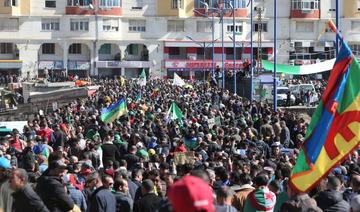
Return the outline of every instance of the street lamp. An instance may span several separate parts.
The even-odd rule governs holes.
[[[277,88],[276,79],[276,75],[277,53],[277,0],[274,0],[274,39],[274,63],[273,84],[274,93],[273,97],[274,103],[274,112],[278,111],[277,110]]]
[[[214,30],[215,30],[214,27],[214,10],[217,10],[214,8],[210,8],[212,11],[212,19],[211,17],[212,27],[211,25],[212,29],[212,76],[214,76],[215,65],[214,64],[214,49],[215,51],[214,42],[215,37]],[[209,10],[209,6],[206,2],[200,1],[201,4],[205,6],[206,12]],[[195,9],[193,11],[203,16],[204,17],[209,18],[207,14],[204,14]]]
[[[94,55],[95,57],[97,53],[96,51],[98,50],[96,48],[98,40],[98,6],[94,5],[90,3],[89,5],[89,9],[92,10],[93,10],[95,17],[95,39],[93,43],[94,53]],[[93,65],[92,63],[93,67],[93,70],[95,75],[96,66],[96,62],[95,60],[96,56],[94,59]]]
[[[235,31],[236,27],[235,22],[235,5],[230,2],[229,2],[231,9],[232,7],[233,24],[233,40],[232,38],[233,44],[233,63],[234,79],[234,94],[238,93],[237,92],[237,83],[236,74],[237,76],[236,69],[236,44],[235,46],[236,40],[235,42],[236,38]],[[234,3],[234,0],[233,1]]]
[[[215,42],[219,39],[214,40],[213,39],[209,45],[208,44],[207,46],[205,41],[201,42],[195,40],[190,36],[184,36],[188,39],[192,41],[196,44],[203,48],[203,61],[205,61],[205,49],[209,47],[211,44],[214,45],[214,41]],[[205,67],[203,68],[203,72],[204,74],[203,75],[204,79],[203,79],[205,83],[206,80]]]

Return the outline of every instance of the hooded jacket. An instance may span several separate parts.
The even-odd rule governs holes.
[[[66,193],[65,188],[60,177],[53,176],[49,176],[47,171],[45,171],[43,175],[38,179],[38,182],[36,187],[36,191],[45,204],[49,210],[53,212],[68,211],[73,209],[74,207],[74,203],[70,196]]]
[[[325,190],[327,191],[320,192],[318,196],[316,197],[316,201],[319,207],[325,212],[340,212],[344,211],[345,212],[349,211],[350,207],[348,203],[343,199],[343,195],[341,192],[334,190]]]

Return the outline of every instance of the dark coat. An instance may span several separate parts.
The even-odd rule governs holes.
[[[154,212],[160,208],[162,202],[162,198],[160,197],[159,197],[153,193],[149,193],[147,194],[146,194],[139,200],[135,202],[134,207],[134,212]]]
[[[116,201],[116,212],[132,212],[133,210],[133,201],[131,197],[127,194],[120,192],[115,192],[114,194]]]
[[[66,193],[65,188],[60,177],[52,176],[48,176],[48,171],[45,171],[44,173],[38,180],[36,188],[36,191],[45,204],[49,210],[53,212],[68,211],[74,208],[74,203],[70,196]]]
[[[89,212],[112,212],[116,211],[116,200],[113,194],[109,190],[104,187],[99,187],[101,188],[96,189],[92,195],[90,201],[90,205],[88,211]]]
[[[12,194],[13,198],[14,198],[13,209],[14,212],[21,212],[25,211],[32,212],[49,212],[49,211],[42,200],[41,199],[35,192],[30,185],[26,185],[23,189],[17,191]]]
[[[120,160],[120,154],[118,150],[114,144],[110,143],[106,143],[101,146],[101,147],[103,151],[103,158],[102,158],[104,165],[105,165],[107,161],[110,161],[115,162],[116,160]]]
[[[325,212],[345,212],[349,211],[350,207],[348,203],[343,199],[343,195],[341,192],[334,190],[325,190],[327,191],[320,192],[316,199],[318,206]]]

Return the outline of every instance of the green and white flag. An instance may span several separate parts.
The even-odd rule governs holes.
[[[314,64],[306,65],[295,66],[291,65],[279,64],[276,65],[277,72],[280,73],[296,75],[305,75],[319,73],[327,71],[332,70],[333,67],[335,62],[335,58],[330,60],[326,60],[326,61]],[[262,65],[265,70],[274,71],[274,63],[271,62],[266,60],[262,60]]]
[[[173,102],[167,113],[167,119],[176,120],[180,119],[180,120],[185,116],[182,113],[182,112],[175,102]]]
[[[138,80],[138,84],[141,86],[145,86],[147,82],[146,79],[146,74],[144,69],[143,69],[140,75]]]

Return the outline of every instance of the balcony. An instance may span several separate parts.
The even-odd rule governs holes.
[[[203,17],[203,14],[205,14],[210,17],[212,17],[213,14],[214,16],[215,17],[220,17],[220,13],[216,12],[212,13],[211,11],[206,12],[206,9],[202,8],[198,8],[194,10],[194,16],[199,17]],[[235,9],[235,17],[241,18],[239,17],[242,17],[243,18],[248,16],[248,9],[246,8],[239,8]],[[232,17],[232,10],[230,9],[224,11],[224,17]]]
[[[68,0],[68,5],[67,5],[65,10],[67,15],[96,15],[94,14],[100,15],[117,16],[121,16],[122,14],[121,0],[119,0],[105,1],[100,4],[100,0],[93,0],[93,5],[88,2],[84,1],[80,6],[76,0]]]
[[[320,17],[320,10],[291,10],[290,18],[291,16],[291,18],[308,19],[319,19]]]
[[[221,69],[222,64],[222,60],[215,60],[213,65],[212,60],[182,60],[170,59],[166,59],[162,61],[165,69],[178,70],[184,70],[182,71],[191,70],[205,70],[212,69],[212,67],[217,67],[218,65]],[[233,69],[233,60],[225,60],[224,63],[224,69]],[[236,60],[236,69],[240,69],[243,68],[243,61],[241,60]]]

